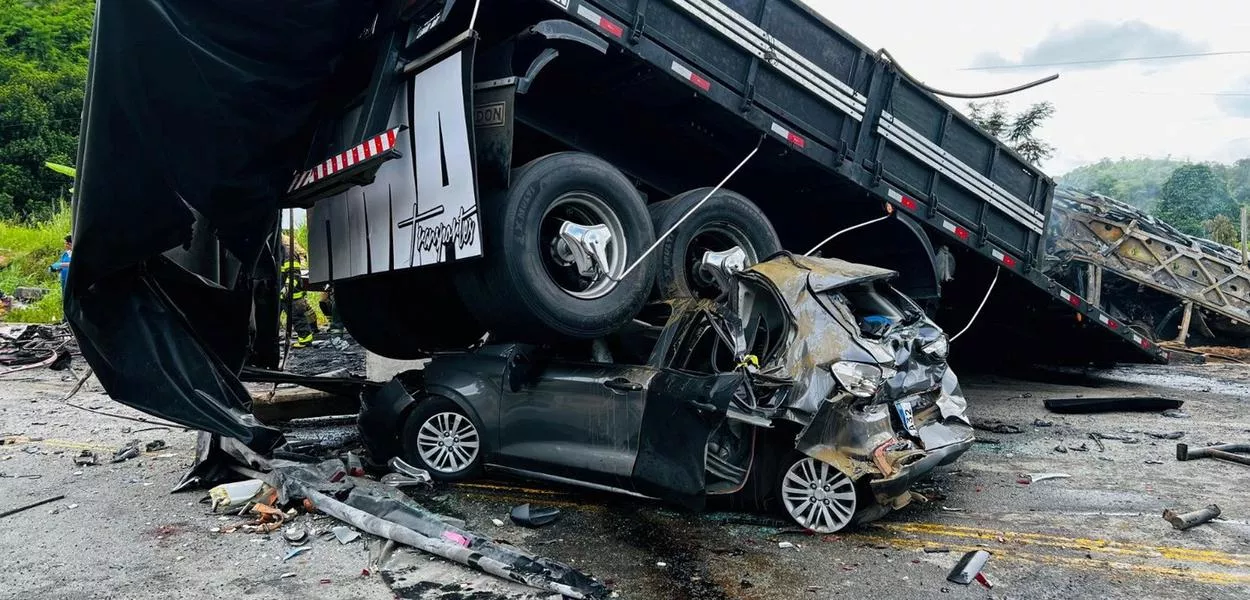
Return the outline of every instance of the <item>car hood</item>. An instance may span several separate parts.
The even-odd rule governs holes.
[[[906,324],[896,324],[880,337],[872,338],[862,334],[855,317],[845,305],[834,300],[837,291],[848,286],[893,278],[897,274],[890,270],[833,259],[805,257],[783,254],[738,273],[740,284],[763,286],[771,291],[783,305],[790,321],[786,338],[777,351],[758,368],[760,376],[789,386],[778,393],[783,395],[773,405],[776,413],[802,423],[809,421],[823,403],[838,393],[838,385],[830,370],[831,364],[846,361],[879,365],[888,375],[879,392],[864,403],[886,403],[925,394],[942,409],[942,416],[963,419],[965,404],[956,379],[943,357],[926,354],[922,349],[944,338],[944,332],[924,315]]]

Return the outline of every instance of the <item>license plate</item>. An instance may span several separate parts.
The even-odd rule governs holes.
[[[912,403],[904,401],[894,402],[896,412],[904,429],[912,435],[918,436],[919,432],[916,426],[913,413]]]

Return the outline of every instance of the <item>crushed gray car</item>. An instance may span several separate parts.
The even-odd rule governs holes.
[[[704,261],[728,291],[717,300],[681,299],[653,305],[629,326],[603,340],[557,347],[504,344],[435,357],[424,370],[392,382],[365,400],[359,423],[375,460],[398,454],[442,480],[468,479],[486,468],[522,476],[671,501],[696,509],[710,496],[727,496],[735,505],[784,512],[800,525],[823,534],[878,517],[911,501],[910,486],[938,466],[952,462],[974,443],[958,381],[946,364],[948,339],[912,301],[888,285],[895,272],[864,265],[783,253],[747,269],[733,270],[726,260]]]

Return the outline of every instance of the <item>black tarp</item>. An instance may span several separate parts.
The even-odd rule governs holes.
[[[252,334],[252,275],[263,246],[277,228],[278,199],[302,161],[316,110],[338,57],[369,25],[377,11],[369,0],[98,0],[80,142],[74,213],[75,253],[64,304],[84,356],[112,398],[129,406],[185,425],[233,437],[258,450],[269,450],[282,439],[278,432],[257,422],[248,411],[249,397],[236,375],[246,359]],[[196,217],[219,244],[223,256],[239,268],[218,270],[237,274],[219,282],[194,274],[163,254],[179,246],[189,246]]]

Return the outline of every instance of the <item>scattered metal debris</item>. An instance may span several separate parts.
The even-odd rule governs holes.
[[[1066,473],[1053,472],[1049,473],[1031,473],[1026,476],[1027,480],[1027,483],[1036,483],[1052,479],[1070,478],[1072,476]]]
[[[58,495],[56,496],[4,511],[5,512],[0,512],[0,518],[2,518],[41,506],[46,504],[64,499],[65,495]]]
[[[148,442],[145,446],[145,450],[148,452],[155,452],[166,448],[167,446],[166,441],[159,439]]]
[[[510,513],[510,518],[515,523],[527,527],[539,527],[547,525],[557,520],[561,514],[559,510],[555,508],[536,508],[527,503],[514,507]]]
[[[302,526],[294,526],[286,529],[283,534],[286,541],[292,544],[299,544],[305,541],[308,536],[308,532],[306,528]]]
[[[1018,434],[1023,433],[1022,428],[1017,425],[997,420],[985,420],[973,419],[971,423],[974,429],[1001,434]]]
[[[111,461],[113,463],[119,463],[140,456],[141,453],[138,446],[139,440],[133,440],[127,445],[119,449],[115,452]]]
[[[1211,504],[1205,508],[1185,513],[1177,513],[1171,509],[1164,510],[1162,517],[1171,523],[1175,529],[1184,530],[1208,522],[1222,514],[1220,509],[1216,504]]]
[[[1046,428],[1055,426],[1053,421],[1036,418],[1033,422],[1033,426],[1039,428]]]
[[[1181,439],[1186,433],[1182,431],[1176,431],[1172,432],[1145,432],[1145,435],[1155,439],[1172,440]]]
[[[1093,440],[1098,447],[1100,453],[1105,451],[1105,447],[1101,440],[1099,433],[1089,433],[1089,438]]]
[[[1160,465],[1164,464],[1164,462],[1159,460],[1149,459],[1148,459],[1144,461],[1143,460],[1144,464],[1155,465]]]
[[[83,449],[78,456],[73,457],[73,461],[76,466],[94,466],[99,464],[99,459],[97,454],[89,450]]]
[[[348,544],[360,538],[360,533],[352,528],[344,526],[339,526],[331,529],[335,537],[340,544]]]
[[[1214,458],[1246,465],[1250,465],[1250,456],[1245,455],[1250,452],[1250,444],[1224,444],[1211,446],[1203,448],[1190,448],[1186,443],[1178,443],[1176,449],[1177,461],[1185,461],[1206,458]]]
[[[215,512],[224,512],[246,507],[263,493],[268,486],[262,481],[254,479],[252,480],[242,481],[216,486],[209,491],[209,497],[211,501],[211,509]]]
[[[964,585],[968,585],[975,580],[991,555],[988,551],[981,550],[967,552],[963,555],[948,575],[947,580],[953,583]]]
[[[289,550],[282,560],[284,562],[305,552],[311,550],[311,546],[299,546]]]
[[[1171,418],[1188,418],[1191,416],[1189,414],[1183,411],[1178,408],[1171,408],[1173,409],[1164,410],[1162,413],[1163,416]]]
[[[1053,452],[1054,451],[1058,453],[1065,453],[1065,455],[1068,451],[1068,448],[1064,446],[1061,443],[1053,448]]]
[[[1044,405],[1049,411],[1061,414],[1087,414],[1109,412],[1155,412],[1178,409],[1183,405],[1183,401],[1168,398],[1149,396],[1131,396],[1125,397],[1063,398],[1045,400]]]

